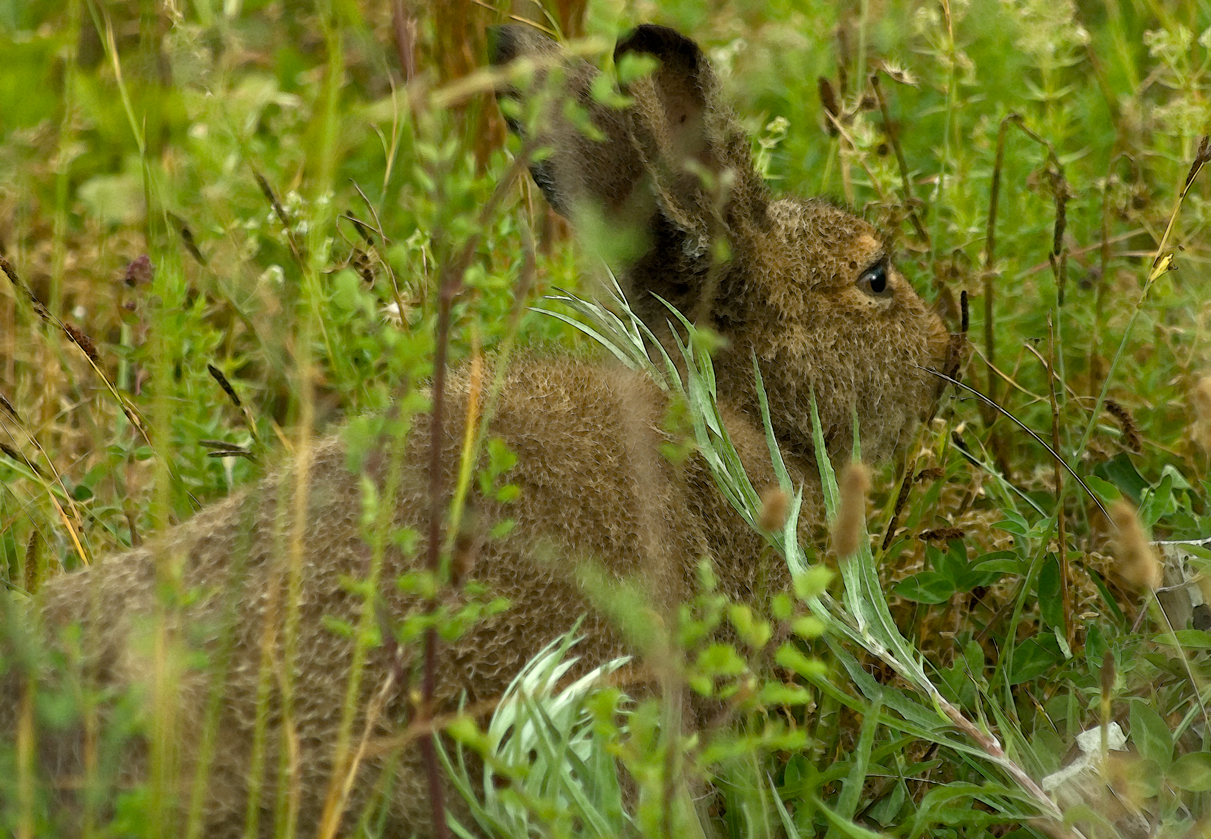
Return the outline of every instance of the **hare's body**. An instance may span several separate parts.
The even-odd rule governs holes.
[[[646,246],[622,274],[637,310],[659,334],[666,314],[648,292],[656,292],[730,341],[715,357],[721,413],[754,486],[775,484],[751,373],[754,356],[762,368],[775,430],[793,481],[816,495],[808,406],[815,392],[831,454],[848,452],[856,415],[867,456],[887,457],[934,404],[938,385],[924,369],[945,364],[947,332],[891,265],[876,231],[864,222],[821,201],[770,201],[748,158],[748,141],[714,100],[715,80],[696,45],[668,30],[645,26],[619,48],[659,58],[657,72],[631,86],[632,108],[615,113],[588,102],[588,65],[567,63],[567,91],[584,101],[605,139],[585,140],[557,119],[536,129],[554,148],[534,173],[555,206],[565,212],[596,205],[614,226],[640,233]],[[149,544],[46,585],[41,610],[50,629],[83,620],[94,675],[101,684],[136,685],[152,674],[149,616],[168,613],[172,643],[206,652],[210,662],[182,674],[171,741],[180,744],[182,801],[199,759],[199,733],[210,696],[221,689],[219,725],[206,785],[205,836],[241,836],[249,805],[258,701],[268,710],[259,802],[261,829],[271,828],[285,730],[298,736],[287,761],[303,824],[315,824],[335,773],[334,753],[354,659],[354,642],[332,629],[331,618],[357,625],[367,600],[349,581],[367,579],[373,563],[363,524],[363,481],[386,493],[393,459],[384,443],[358,476],[350,473],[340,437],[320,441],[307,457]],[[481,531],[506,518],[517,521],[510,533],[475,546],[471,567],[460,570],[513,604],[440,649],[437,712],[452,710],[463,695],[472,706],[497,698],[527,659],[585,615],[584,667],[628,651],[621,634],[580,592],[576,570],[581,560],[594,560],[611,577],[639,576],[656,606],[675,604],[693,589],[699,560],[709,560],[722,589],[739,600],[760,602],[787,582],[783,564],[763,561],[763,542],[728,505],[699,457],[673,464],[659,453],[666,438],[666,396],[643,376],[611,365],[529,357],[511,366],[490,428],[519,458],[505,479],[522,490],[511,504],[472,494]],[[358,739],[376,696],[384,702],[345,811],[354,813],[375,791],[383,765],[393,765],[389,834],[428,833],[429,804],[415,744],[386,749],[410,719],[420,647],[387,642],[369,650],[361,674],[352,733]],[[389,547],[382,555],[374,623],[386,634],[422,605],[394,584],[399,576],[424,567],[429,500],[429,417],[421,415],[408,436],[393,519],[422,535],[410,551]],[[457,373],[448,387],[441,457],[446,492],[455,485],[471,386]],[[551,41],[512,27],[501,34],[499,57],[560,55]],[[79,774],[78,755],[54,734],[42,742],[48,773]],[[197,598],[181,609],[160,609],[164,568],[179,568],[181,588]],[[305,488],[305,523],[298,553],[290,539],[299,485]],[[146,759],[136,748],[129,756],[131,773],[142,776]],[[725,238],[731,254],[715,266],[715,243]],[[703,187],[696,169],[714,173],[715,187]],[[297,624],[289,625],[288,599],[297,606]]]
[[[655,607],[679,600],[700,557],[714,559],[721,588],[744,601],[767,600],[757,589],[784,588],[785,572],[780,565],[753,563],[762,542],[728,506],[699,462],[678,468],[657,454],[664,403],[659,391],[636,373],[562,361],[533,361],[513,367],[492,426],[518,455],[518,466],[506,476],[520,486],[521,495],[508,505],[476,497],[477,517],[490,522],[512,517],[520,523],[505,537],[482,544],[469,575],[512,603],[507,612],[481,620],[460,641],[440,647],[439,712],[453,710],[463,694],[472,708],[488,707],[532,655],[584,616],[585,652],[594,662],[623,654],[627,648],[609,620],[591,610],[575,584],[577,560],[595,559],[611,576],[640,578]],[[209,508],[154,543],[104,562],[88,573],[68,575],[47,587],[42,604],[47,625],[60,628],[83,619],[104,648],[91,650],[99,682],[152,689],[152,621],[158,600],[156,559],[182,557],[180,588],[200,595],[171,634],[174,645],[208,652],[212,662],[184,676],[175,714],[184,743],[195,737],[217,671],[225,680],[218,744],[210,770],[207,836],[239,836],[245,821],[265,626],[282,633],[283,598],[288,587],[290,517],[275,523],[279,498],[292,505],[297,466]],[[335,436],[318,442],[309,470],[292,701],[292,723],[300,738],[296,780],[304,791],[300,816],[304,825],[316,822],[329,782],[353,654],[352,642],[329,629],[325,618],[358,623],[366,601],[343,580],[368,578],[372,555],[363,535],[360,479],[348,471],[344,441]],[[396,666],[406,683],[392,691],[373,737],[398,738],[413,714],[408,695],[420,663],[419,651],[384,644],[369,652],[357,707],[364,710]],[[400,487],[398,524],[426,532],[428,420],[421,416],[411,434]],[[393,622],[422,605],[394,585],[399,576],[424,566],[426,544],[423,535],[414,552],[386,551],[378,587],[379,607]],[[402,761],[415,767],[397,776],[393,807],[399,825],[423,825],[430,813],[417,751],[403,748]],[[282,723],[282,686],[273,674],[262,818],[272,820]],[[756,429],[736,425],[734,437],[758,482],[773,483],[765,442]],[[358,813],[384,762],[402,759],[395,749],[364,761],[349,809]],[[446,487],[455,478],[462,439],[462,420],[453,420],[445,432]],[[467,391],[456,378],[449,406],[454,417],[465,416]],[[180,778],[192,778],[195,752],[187,747]],[[370,463],[366,474],[379,481],[385,464]],[[223,674],[220,659],[229,643],[232,663]],[[284,653],[280,637],[273,650],[280,669]],[[360,714],[354,731],[360,736],[365,718]]]

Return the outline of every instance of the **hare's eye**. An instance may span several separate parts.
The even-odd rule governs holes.
[[[857,281],[857,285],[866,293],[875,297],[886,298],[892,295],[888,282],[885,263],[878,263],[865,270]]]

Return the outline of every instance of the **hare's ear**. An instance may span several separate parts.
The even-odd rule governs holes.
[[[739,245],[754,238],[741,230],[746,219],[761,221],[767,199],[763,183],[752,165],[747,138],[718,98],[719,81],[695,42],[666,27],[642,26],[618,43],[614,54],[627,96],[620,98],[596,69],[529,26],[502,26],[493,31],[492,59],[495,64],[516,63],[498,97],[514,131],[535,148],[530,171],[553,209],[573,221],[581,238],[627,272],[624,284],[630,292],[653,293],[679,306],[694,305],[700,283],[715,255],[711,242],[722,236]],[[662,324],[668,314],[661,304],[652,316]],[[646,69],[630,57],[648,58]]]
[[[529,65],[529,73],[521,67],[513,74],[513,83],[497,92],[511,129],[525,140],[536,142],[529,170],[551,206],[569,220],[585,207],[603,216],[608,227],[631,227],[646,224],[645,208],[632,206],[643,191],[635,189],[643,177],[642,162],[631,141],[626,118],[617,101],[610,102],[609,87],[600,83],[598,70],[530,26],[506,25],[491,30],[491,61],[495,66],[516,62]],[[639,198],[650,210],[651,198]]]
[[[625,80],[628,56],[649,56],[656,59],[657,67],[648,74],[623,83],[623,91],[634,100],[627,115],[631,136],[664,217],[693,240],[704,248],[717,234],[726,233],[737,210],[747,215],[762,210],[767,199],[764,186],[752,163],[746,135],[739,128],[729,108],[722,104],[718,79],[697,43],[668,27],[643,25],[618,43],[614,60]]]

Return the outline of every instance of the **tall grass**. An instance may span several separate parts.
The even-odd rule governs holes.
[[[790,508],[770,541],[801,583],[769,604],[725,603],[706,579],[682,627],[731,625],[740,640],[732,649],[681,649],[668,676],[683,690],[721,680],[733,693],[729,712],[703,731],[682,730],[672,702],[626,701],[618,687],[557,693],[555,656],[533,662],[539,685],[502,706],[486,733],[459,722],[451,734],[489,766],[474,779],[451,753],[446,767],[480,795],[510,777],[509,791],[486,797],[476,822],[505,832],[858,836],[1197,835],[1206,830],[1211,773],[1206,624],[1173,625],[1166,598],[1194,596],[1209,555],[1197,549],[1160,592],[1134,587],[1114,551],[1122,539],[1101,510],[1125,499],[1156,538],[1210,537],[1208,453],[1200,444],[1197,387],[1211,368],[1204,275],[1211,190],[1205,173],[1211,17],[1203,4],[1118,0],[1103,4],[975,1],[945,4],[776,2],[759,5],[557,6],[527,16],[570,35],[615,37],[621,27],[654,15],[705,42],[754,137],[764,172],[789,190],[837,195],[886,227],[906,273],[957,324],[962,290],[972,295],[972,356],[964,378],[995,399],[1003,414],[960,390],[901,465],[876,477],[867,537],[849,560],[797,542],[797,487],[781,486]],[[689,406],[696,443],[739,512],[760,525],[764,505],[713,420],[708,342],[686,339],[683,359],[649,358],[640,324],[589,299],[578,278],[596,270],[571,247],[528,184],[497,191],[517,170],[477,68],[486,25],[509,17],[482,5],[264,4],[114,5],[77,1],[0,5],[0,248],[10,280],[0,281],[0,570],[5,635],[17,640],[21,606],[44,581],[139,542],[257,476],[291,452],[302,467],[284,502],[305,510],[307,450],[340,417],[407,424],[443,345],[452,364],[483,363],[489,388],[513,348],[552,345],[583,353],[602,342],[661,381]],[[58,692],[22,693],[0,744],[0,825],[23,838],[51,831],[35,769],[36,732],[77,717],[87,736],[85,835],[162,835],[172,831],[182,788],[171,734],[185,724],[166,701],[139,723],[134,702],[109,708],[79,680]],[[159,570],[166,592],[152,650],[155,692],[172,693],[176,676],[168,616],[186,600],[168,556]],[[152,733],[148,786],[129,790],[111,772],[116,741],[139,724]],[[1046,784],[1091,729],[1108,745],[1118,725],[1131,750],[1095,756],[1083,785]],[[287,658],[295,625],[300,532],[282,532],[278,551]],[[297,788],[280,785],[273,832],[297,836]],[[357,761],[360,741],[346,702],[342,760]],[[6,639],[1,670],[34,651]],[[542,305],[557,317],[527,307],[557,286],[574,292]],[[455,266],[459,293],[443,299],[443,272]]]

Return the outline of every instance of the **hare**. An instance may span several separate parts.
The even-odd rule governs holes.
[[[589,211],[633,240],[620,274],[635,309],[657,335],[671,335],[661,297],[727,340],[714,356],[721,414],[755,487],[775,484],[752,375],[754,356],[762,371],[774,431],[794,483],[818,494],[810,420],[814,392],[831,455],[848,453],[856,416],[866,457],[887,458],[935,407],[940,385],[927,370],[945,365],[949,332],[897,271],[878,231],[861,219],[823,200],[773,199],[750,160],[749,141],[719,98],[718,80],[696,43],[670,29],[644,25],[617,44],[615,59],[635,53],[655,59],[655,70],[625,86],[631,104],[616,110],[597,103],[589,91],[599,72],[532,29],[505,26],[496,35],[494,62],[532,59],[538,79],[559,77],[562,92],[584,109],[596,130],[587,134],[569,122],[564,102],[553,99],[530,128],[532,141],[550,149],[531,169],[552,207],[576,221]],[[141,547],[46,584],[36,611],[50,638],[82,620],[86,670],[103,686],[141,685],[149,671],[151,614],[167,615],[174,643],[202,653],[209,664],[180,672],[168,735],[179,751],[182,803],[200,758],[198,722],[213,690],[223,698],[202,808],[206,837],[242,837],[249,815],[270,831],[280,782],[290,789],[300,826],[317,824],[332,777],[351,771],[333,755],[355,657],[354,642],[331,628],[331,618],[357,625],[368,600],[347,581],[367,579],[375,552],[362,534],[363,483],[374,482],[381,498],[394,468],[387,441],[354,475],[341,434],[318,442],[309,454]],[[473,499],[481,523],[516,520],[510,533],[483,541],[467,574],[511,604],[438,649],[437,713],[497,698],[529,658],[583,615],[581,651],[587,668],[630,649],[618,628],[591,605],[575,580],[578,561],[589,558],[617,579],[641,575],[655,603],[674,604],[694,591],[700,559],[710,561],[721,589],[740,601],[757,602],[790,581],[716,487],[707,465],[695,455],[677,464],[660,455],[668,397],[642,374],[603,363],[534,355],[511,364],[490,428],[518,457],[507,478],[521,489],[509,504],[489,494]],[[395,498],[395,521],[421,534],[414,548],[386,547],[373,598],[382,627],[429,606],[394,583],[399,576],[425,566],[431,418],[420,414],[410,430]],[[433,828],[420,753],[414,742],[387,753],[368,752],[358,764],[345,812],[360,813],[388,764],[394,773],[387,801],[388,835],[428,834]],[[371,724],[373,738],[397,738],[413,713],[412,693],[421,664],[417,650],[389,640],[365,652],[352,731],[361,733],[372,701],[382,703]],[[469,376],[456,370],[447,386],[441,462],[446,489],[454,485],[469,400],[479,398]],[[80,774],[78,748],[65,733],[44,733],[39,744],[43,773],[53,778]],[[164,607],[161,583],[165,568],[174,568],[191,599],[178,609]],[[148,751],[137,743],[124,754],[123,777],[147,777]],[[11,678],[0,704],[0,731],[11,738],[18,690]],[[251,781],[260,693],[267,708],[259,782]],[[296,565],[283,545],[299,512],[305,517]],[[287,633],[285,598],[294,597],[298,616]],[[531,94],[511,88],[503,97],[524,100]],[[512,110],[516,130],[528,130]]]

